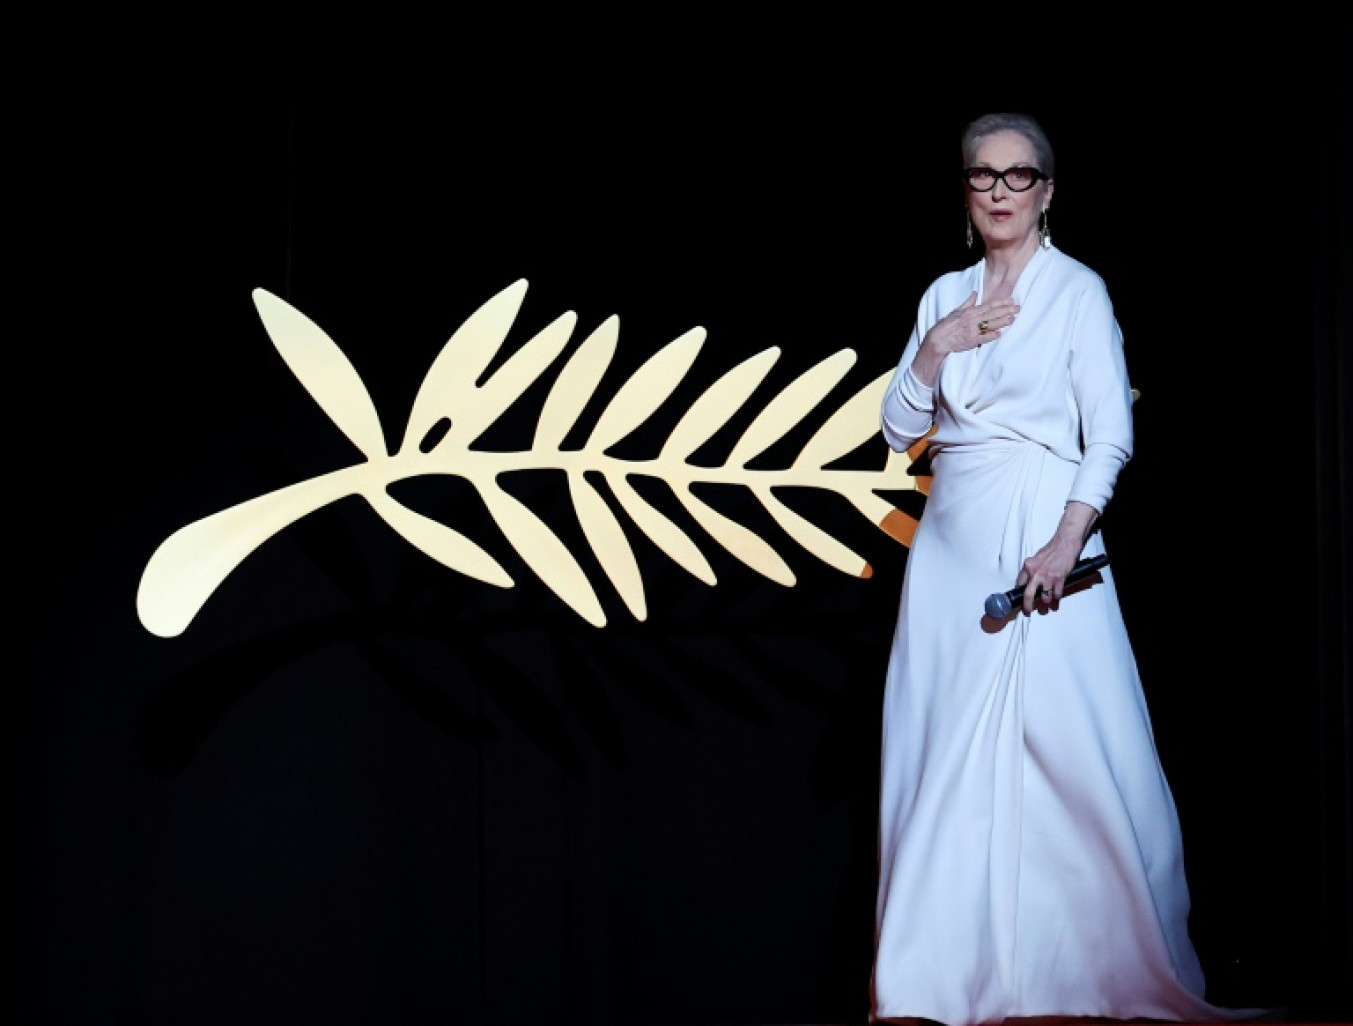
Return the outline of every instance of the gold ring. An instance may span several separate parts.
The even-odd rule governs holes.
[[[986,334],[989,329],[989,323],[986,319],[978,322],[977,326],[979,334]]]

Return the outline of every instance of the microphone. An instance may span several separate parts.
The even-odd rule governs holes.
[[[1004,619],[1015,606],[1022,603],[1025,586],[1020,586],[1001,593],[993,593],[986,599],[984,607],[986,614],[994,619]],[[1068,587],[1082,580],[1096,572],[1108,563],[1108,555],[1103,554],[1093,557],[1088,557],[1077,562],[1067,576],[1065,583]]]

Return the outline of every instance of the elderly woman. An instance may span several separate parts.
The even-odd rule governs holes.
[[[1205,1003],[1203,975],[1188,933],[1189,898],[1176,808],[1154,746],[1152,727],[1110,568],[1081,578],[1077,562],[1107,553],[1095,526],[1133,449],[1132,401],[1121,332],[1101,276],[1051,245],[1047,215],[1054,191],[1054,154],[1038,122],[1021,114],[992,114],[971,122],[961,139],[970,247],[980,235],[981,257],[972,266],[940,276],[923,294],[911,334],[884,399],[880,423],[889,446],[903,451],[929,434],[932,487],[908,557],[886,681],[881,770],[880,863],[872,1001],[873,1021],[932,1020],[952,1024],[1052,1017],[1212,1021],[1260,1015]],[[984,597],[1022,587],[1012,610],[1001,618],[981,614]]]

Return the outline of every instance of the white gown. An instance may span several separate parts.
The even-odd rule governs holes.
[[[1251,1017],[1257,1013],[1217,1008],[1203,1001],[1204,978],[1187,930],[1189,901],[1176,808],[1160,764],[1136,665],[1117,600],[1111,566],[1066,595],[1057,608],[995,621],[982,612],[986,596],[1013,587],[1023,561],[1051,538],[1069,498],[1103,510],[1133,446],[1131,397],[1120,331],[1103,280],[1055,247],[1036,252],[1013,290],[1021,312],[997,342],[947,357],[932,390],[908,370],[926,329],[982,287],[984,263],[939,277],[920,302],[917,323],[884,399],[881,427],[891,447],[902,451],[936,426],[930,445],[933,484],[907,562],[886,683],[881,765],[880,860],[872,1018],[919,1016],[950,1024],[994,1022],[1013,1016],[1084,1016],[1204,1021]],[[1094,533],[1081,556],[1104,553],[1103,536]]]

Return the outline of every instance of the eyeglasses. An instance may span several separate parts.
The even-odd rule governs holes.
[[[974,191],[983,192],[992,191],[998,179],[1002,181],[1011,192],[1023,192],[1031,188],[1040,180],[1046,180],[1049,176],[1037,168],[1030,166],[1014,166],[1001,171],[986,167],[975,167],[964,169],[963,175],[966,182]]]

